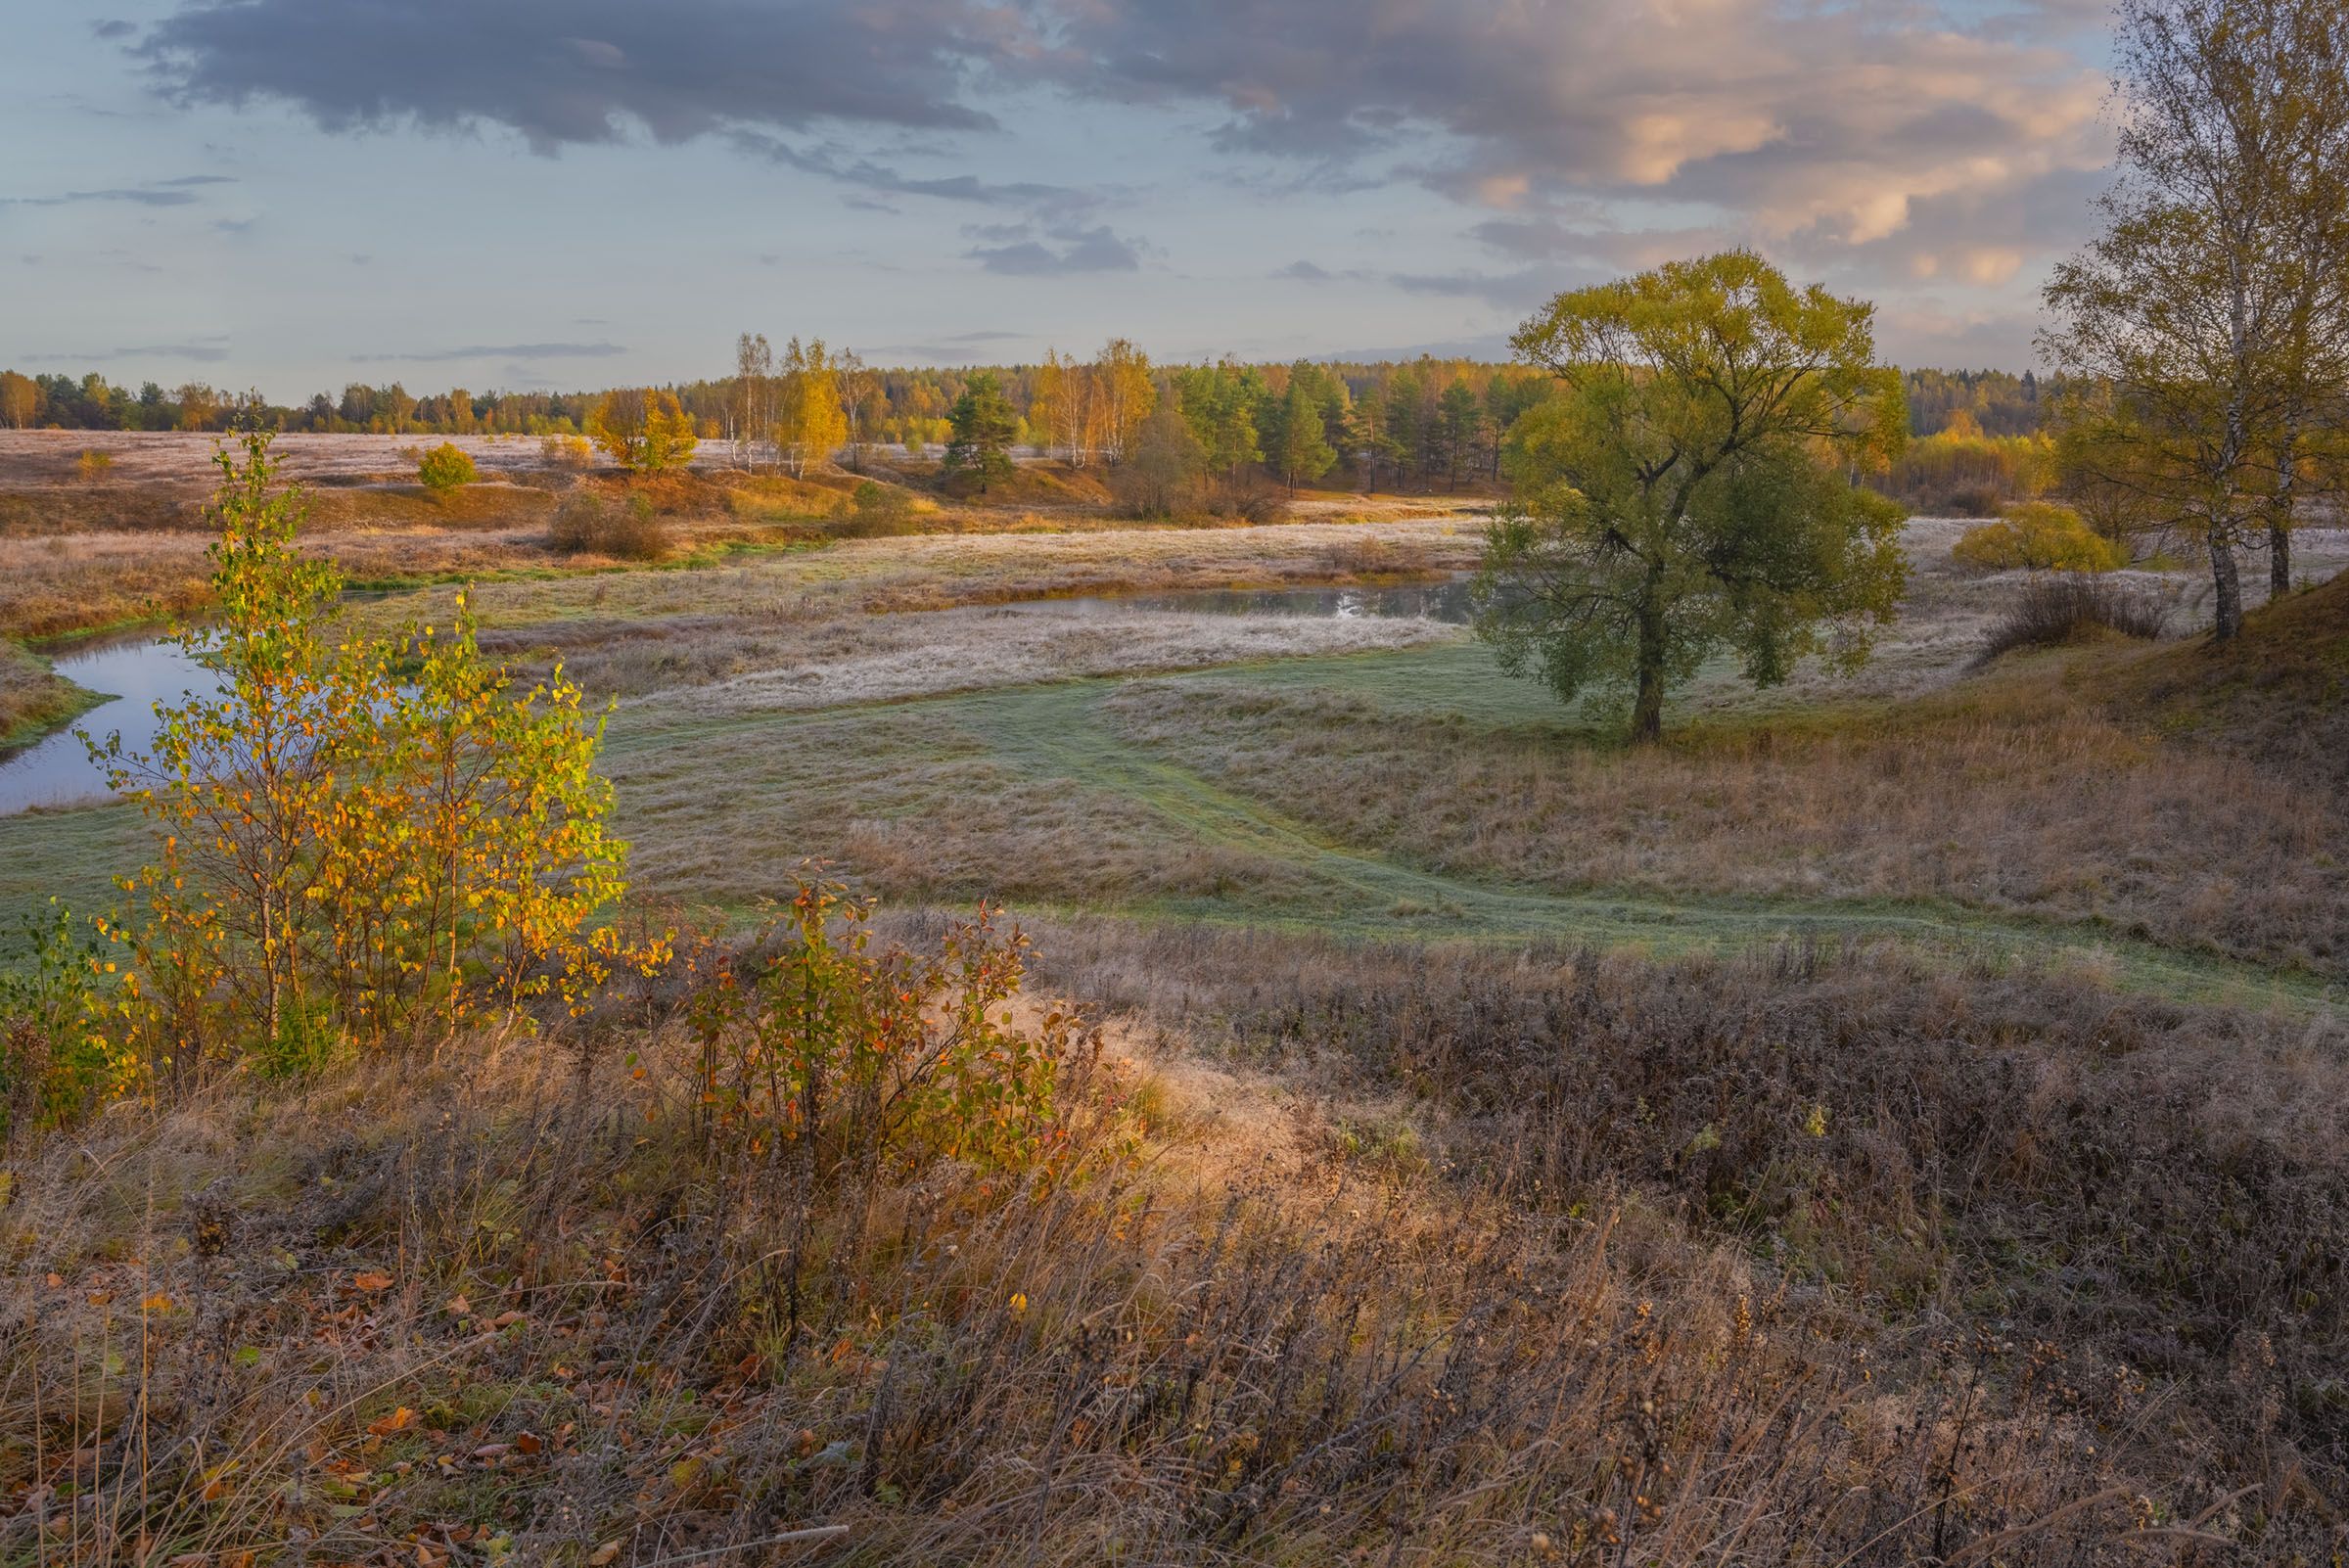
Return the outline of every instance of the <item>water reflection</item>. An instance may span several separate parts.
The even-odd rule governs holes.
[[[153,710],[155,703],[181,704],[189,694],[216,695],[220,688],[219,677],[173,643],[138,636],[104,644],[83,644],[51,660],[58,673],[94,692],[110,694],[111,699],[93,708],[74,725],[0,759],[0,816],[38,807],[62,807],[101,802],[109,795],[103,771],[93,764],[75,727],[102,741],[111,732],[120,731],[126,753],[150,750],[159,725]]]

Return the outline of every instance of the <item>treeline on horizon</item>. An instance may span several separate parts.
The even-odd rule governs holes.
[[[1424,356],[1412,361],[1309,361],[1155,367],[1121,339],[1092,363],[1049,354],[1043,363],[956,367],[867,367],[849,354],[834,357],[852,440],[925,452],[950,442],[952,409],[979,377],[992,377],[1016,418],[1013,444],[1078,461],[1115,459],[1065,415],[1071,382],[1101,375],[1108,361],[1136,368],[1162,388],[1211,370],[1232,406],[1223,415],[1262,437],[1277,432],[1297,379],[1308,381],[1336,459],[1331,470],[1354,484],[1434,486],[1498,479],[1501,439],[1516,417],[1549,392],[1543,373],[1519,364]],[[564,436],[582,434],[608,389],[569,392],[411,392],[401,383],[352,383],[299,403],[277,404],[255,391],[235,394],[197,381],[168,389],[149,380],[133,391],[100,375],[26,374],[0,371],[0,427],[98,431],[225,431],[256,428],[289,433]],[[1874,484],[1910,504],[1988,512],[2004,501],[2044,493],[2054,481],[2054,449],[2042,425],[2055,387],[2027,372],[1924,369],[1904,372],[1912,444]],[[731,438],[739,425],[743,378],[727,375],[668,386],[704,438]],[[1227,443],[1227,455],[1278,469],[1267,448],[1242,432]]]

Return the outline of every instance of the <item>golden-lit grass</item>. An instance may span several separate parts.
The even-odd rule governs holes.
[[[828,1560],[885,1563],[1498,1561],[1670,1565],[1863,1561],[2128,1563],[2144,1544],[2280,1559],[2323,1541],[2338,1463],[2308,1447],[2322,1422],[2279,1393],[2338,1339],[2338,1302],[2294,1312],[2311,1266],[2274,1256],[2257,1227],[2306,1223],[2341,1194],[2334,1161],[2144,1105],[2137,1064],[2208,1022],[2117,1014],[2089,994],[2008,987],[1970,1011],[1914,977],[1759,964],[1672,972],[1552,955],[1516,981],[1505,958],[1435,977],[1418,955],[1096,929],[1053,934],[1072,983],[1145,1010],[1062,1095],[1064,1179],[835,1170],[809,1212],[799,1335],[784,1333],[769,1163],[702,1144],[692,1044],[666,1010],[580,1050],[464,1044],[434,1065],[357,1067],[276,1091],[243,1083],[149,1125],[133,1114],[27,1152],[5,1212],[0,1471],[8,1548],[67,1563],[270,1548],[298,1530],[320,1560],[649,1564],[825,1528]],[[1998,1245],[2056,1261],[2068,1242],[2096,1277],[1967,1296]],[[2247,1228],[2197,1270],[2177,1268],[2168,1243],[2220,1205]],[[1602,1048],[1643,1022],[1680,1029],[1618,1069]],[[2096,1200],[2064,1210],[2084,1240],[2032,1215],[2099,1171]],[[2098,1133],[2096,1159],[2032,1141],[2064,1122]],[[1281,1069],[1278,1078],[1192,1053],[1219,1040]],[[1612,1073],[1593,1118],[1577,1113],[1576,1082]],[[2260,1343],[2198,1337],[2219,1316]],[[1986,1145],[1965,1130],[2015,1101]]]

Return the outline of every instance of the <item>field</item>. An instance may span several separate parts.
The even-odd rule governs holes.
[[[982,510],[924,497],[922,532],[844,537],[820,484],[706,475],[675,494],[678,552],[658,567],[552,556],[545,518],[570,488],[530,442],[480,443],[488,483],[444,516],[395,479],[392,440],[288,452],[322,499],[313,545],[382,590],[347,607],[358,624],[443,620],[464,577],[487,647],[528,674],[562,668],[612,708],[604,757],[640,909],[719,935],[753,928],[817,859],[882,902],[884,932],[917,942],[990,899],[1030,927],[1041,985],[1099,1024],[1100,1060],[1070,1093],[1073,1177],[1014,1189],[975,1169],[869,1177],[818,1216],[820,1356],[789,1361],[728,1261],[757,1215],[685,1127],[693,1051],[675,994],[647,992],[631,1035],[226,1092],[146,1127],[104,1125],[12,1166],[2,1429],[47,1433],[92,1480],[70,1507],[23,1442],[0,1437],[0,1497],[44,1498],[0,1522],[0,1562],[50,1526],[105,1527],[108,1439],[193,1445],[172,1469],[212,1510],[174,1550],[225,1550],[299,1517],[324,1560],[519,1561],[672,1560],[827,1519],[850,1534],[793,1548],[835,1561],[2326,1562],[2349,1503],[2349,577],[2258,612],[2243,649],[2210,652],[2186,575],[2125,575],[2180,601],[2168,642],[2100,638],[1979,659],[2022,578],[1954,567],[1955,523],[1911,522],[1910,592],[1868,668],[1759,693],[1708,669],[1646,750],[1497,669],[1462,627],[1426,619],[1136,606],[1120,596],[1203,588],[1388,587],[1472,567],[1482,522],[1468,507],[1325,495],[1263,527],[1137,528],[1080,495]],[[204,539],[178,515],[202,453],[171,438],[86,481],[61,454],[16,467],[0,557],[0,631],[79,631],[198,596]],[[0,816],[0,916],[104,905],[145,829],[114,806]],[[1,642],[0,729],[43,723],[82,699]],[[2312,579],[2349,565],[2349,536],[2309,531],[2298,556]]]

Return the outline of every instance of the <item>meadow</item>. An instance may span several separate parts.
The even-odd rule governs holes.
[[[651,980],[558,1050],[509,1036],[285,1086],[237,1082],[146,1124],[123,1115],[13,1153],[0,1205],[2,1562],[155,1540],[207,1562],[299,1531],[314,1561],[651,1563],[770,1543],[787,1561],[2324,1562],[2349,1493],[2348,1105],[2349,803],[2334,747],[2349,699],[2349,536],[2303,535],[2311,590],[2255,614],[2243,646],[2210,652],[2188,576],[2140,569],[2117,580],[2176,600],[2168,641],[2092,635],[1985,658],[2028,575],[1958,568],[1955,522],[1911,521],[1908,594],[1868,667],[1756,693],[1720,669],[1690,686],[1661,747],[1625,748],[1608,720],[1506,676],[1457,623],[1135,596],[1443,582],[1478,559],[1479,504],[1317,494],[1276,524],[1145,528],[1066,485],[983,506],[940,499],[908,473],[912,530],[861,538],[839,525],[849,484],[703,473],[673,486],[674,551],[657,564],[576,557],[545,542],[561,496],[599,481],[546,466],[536,443],[480,442],[504,468],[438,516],[356,438],[315,438],[313,548],[373,588],[345,611],[359,627],[446,619],[463,579],[487,652],[612,705],[603,752],[638,920],[739,944],[795,896],[812,859],[880,903],[884,938],[932,945],[986,899],[1006,902],[1036,944],[1024,1020],[1072,1004],[1086,1022],[1048,1172],[874,1166],[821,1198],[790,1244],[822,1261],[784,1319],[756,1266],[775,1246],[757,1174],[709,1139],[688,987]],[[121,437],[109,477],[28,468],[0,549],[0,630],[22,639],[201,606],[204,538],[173,519],[194,443]],[[0,816],[0,917],[103,907],[147,835],[129,808],[97,805]],[[18,644],[0,643],[22,727],[76,705]],[[90,485],[148,497],[110,513]]]

